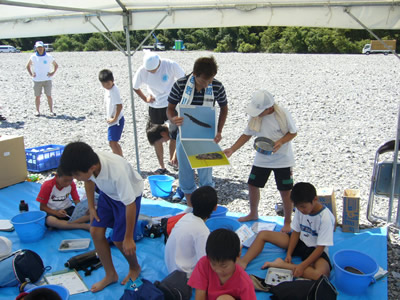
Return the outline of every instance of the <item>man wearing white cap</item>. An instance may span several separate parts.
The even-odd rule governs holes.
[[[149,105],[149,121],[151,125],[156,124],[164,124],[168,119],[166,114],[166,110],[168,105],[168,96],[175,81],[185,75],[185,73],[181,67],[174,61],[167,59],[162,59],[155,53],[148,52],[144,55],[143,64],[136,72],[133,79],[133,88],[136,93],[143,101]],[[158,174],[163,174],[167,173],[167,169],[165,167],[163,155],[163,146],[162,141],[157,141],[154,145],[160,168],[153,173]],[[176,144],[176,126],[170,123],[170,129],[171,139],[169,143],[170,160],[170,164],[175,164],[174,160],[174,156]],[[143,84],[148,86],[147,87],[148,96],[145,95],[140,88]],[[145,126],[149,128],[152,126]]]
[[[246,143],[252,136],[261,137],[266,137],[274,142],[273,150],[273,154],[265,154],[261,151],[256,153],[252,169],[248,180],[250,207],[250,213],[246,216],[238,219],[243,222],[258,219],[258,206],[260,198],[260,188],[264,187],[272,171],[274,172],[276,184],[282,198],[285,218],[283,227],[281,231],[286,232],[290,232],[292,205],[290,198],[290,194],[293,184],[292,169],[294,165],[294,156],[292,148],[291,141],[297,134],[297,129],[293,120],[289,112],[275,103],[274,98],[267,90],[259,90],[254,93],[251,101],[246,110],[250,117],[249,122],[244,132],[232,146],[223,152],[229,157]]]
[[[35,44],[35,52],[30,58],[26,68],[33,80],[34,85],[35,103],[37,112],[36,112],[35,116],[40,116],[40,99],[43,88],[47,98],[51,117],[56,115],[53,110],[53,100],[51,95],[52,83],[52,77],[58,69],[58,65],[52,56],[46,53],[43,42],[38,40]],[[51,72],[51,65],[53,66],[53,70]]]

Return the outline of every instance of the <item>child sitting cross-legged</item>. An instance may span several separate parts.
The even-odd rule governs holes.
[[[196,289],[195,300],[228,300],[241,299],[252,300],[256,299],[255,291],[250,277],[236,261],[240,257],[241,249],[239,238],[235,232],[227,229],[217,229],[210,234],[207,240],[206,247],[206,256],[202,257],[196,266],[188,282],[191,287]]]
[[[317,196],[315,187],[310,183],[300,182],[293,187],[291,194],[291,199],[296,209],[294,218],[291,224],[293,231],[291,234],[281,232],[267,231],[261,231],[245,255],[237,262],[245,269],[247,264],[262,252],[265,243],[268,242],[282,248],[287,249],[287,254],[285,259],[278,258],[272,262],[266,262],[261,269],[272,267],[281,268],[292,270],[295,277],[303,277],[309,279],[318,280],[323,273],[328,277],[332,268],[328,254],[328,247],[333,245],[334,217],[330,210],[319,202]],[[303,261],[299,264],[292,264],[292,256],[299,256]]]
[[[192,197],[193,212],[185,214],[174,226],[167,241],[165,249],[165,262],[169,273],[178,270],[185,272],[189,278],[192,272],[200,258],[206,254],[206,242],[210,232],[205,222],[210,216],[212,211],[216,209],[218,200],[216,190],[209,186],[203,186],[193,192]]]
[[[80,202],[79,196],[72,176],[64,174],[59,167],[54,177],[45,181],[42,185],[36,200],[40,203],[40,210],[41,210],[47,213],[46,224],[50,227],[61,229],[83,229],[89,231],[90,227],[89,220],[90,219],[89,214],[81,217],[71,222],[68,222],[75,208],[72,204],[70,197],[71,196],[75,204]]]

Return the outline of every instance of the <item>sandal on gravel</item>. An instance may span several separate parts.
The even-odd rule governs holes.
[[[166,168],[162,169],[164,168],[160,168],[153,172],[155,175],[164,175],[169,173],[167,169]]]
[[[6,119],[4,116],[0,115],[0,121],[5,121]]]
[[[168,165],[172,167],[174,170],[174,171],[178,171],[179,169],[177,164],[173,164],[172,162],[168,162]]]

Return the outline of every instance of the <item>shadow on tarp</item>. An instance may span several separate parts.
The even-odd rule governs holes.
[[[82,251],[60,252],[58,248],[62,240],[67,239],[90,238],[90,233],[83,230],[47,230],[44,236],[40,241],[33,243],[21,243],[16,232],[0,232],[0,236],[5,236],[13,242],[12,250],[25,249],[30,249],[38,253],[43,259],[45,266],[51,266],[53,271],[58,271],[64,269],[64,263],[71,257],[83,253]],[[331,258],[335,252],[342,249],[352,249],[361,251],[373,257],[383,269],[387,269],[387,228],[378,228],[363,230],[359,234],[344,233],[338,228],[335,233],[334,238],[335,245],[329,249]],[[154,239],[145,238],[137,243],[138,259],[142,269],[141,276],[151,281],[160,280],[168,274],[164,262],[164,248],[163,237]],[[19,212],[19,200],[25,200],[28,204],[30,210],[39,210],[39,203],[35,200],[40,188],[40,183],[24,182],[0,190],[0,219],[10,219]],[[162,201],[143,199],[141,213],[150,216],[159,216],[181,212],[186,206]],[[251,262],[246,270],[250,274],[254,274],[260,277],[265,277],[267,271],[259,269],[265,261],[272,261],[278,257],[285,258],[285,251],[267,243],[261,255]],[[385,277],[369,287],[364,295],[356,297],[340,293],[338,297],[339,300],[356,299],[374,300],[378,299],[383,300],[387,299],[387,278]],[[107,287],[102,291],[95,294],[88,292],[70,296],[70,300],[111,299],[119,299],[123,293],[123,285],[116,283]],[[119,281],[120,282],[128,272],[128,266],[122,255],[116,247],[112,247],[113,262],[120,276]],[[88,287],[104,277],[104,269],[100,268],[87,277],[84,276],[83,271],[79,272]],[[0,300],[13,300],[18,294],[18,287],[0,288]],[[261,217],[260,219],[269,222],[274,222],[278,224],[275,230],[280,230],[284,220],[280,217],[274,216],[272,217]],[[269,293],[257,292],[257,299],[269,299]],[[242,214],[228,212],[229,216],[238,217]],[[95,249],[92,241],[87,251]],[[334,271],[330,276],[334,283]],[[248,226],[253,222],[247,222]]]

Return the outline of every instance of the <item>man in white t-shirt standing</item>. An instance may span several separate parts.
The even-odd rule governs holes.
[[[51,117],[56,115],[53,110],[53,100],[51,95],[52,83],[52,77],[58,69],[58,65],[52,56],[46,53],[43,42],[38,40],[35,44],[35,53],[31,55],[31,56],[27,65],[26,68],[33,80],[34,85],[35,103],[37,112],[36,112],[35,116],[40,116],[40,99],[43,88],[47,98]],[[53,68],[50,68],[52,64]]]
[[[149,123],[146,127],[150,129],[152,125],[163,124],[168,120],[166,113],[168,102],[167,100],[173,84],[178,79],[186,75],[181,67],[174,61],[167,59],[161,59],[157,54],[151,53],[145,53],[143,61],[143,65],[136,72],[133,79],[133,88],[135,92],[143,101],[149,105]],[[174,158],[176,143],[176,135],[177,127],[173,124],[169,124],[169,129],[171,137],[169,146],[170,156],[170,164],[176,167],[176,162]],[[158,174],[163,174],[167,173],[167,169],[165,168],[163,156],[163,145],[161,141],[154,144],[156,154],[159,162],[160,168],[153,173]],[[140,88],[143,84],[147,86],[148,95],[146,96]]]

